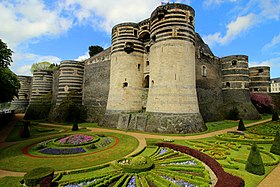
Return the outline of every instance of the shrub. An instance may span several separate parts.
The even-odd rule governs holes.
[[[226,118],[226,119],[233,120],[238,120],[239,118],[239,112],[237,108],[235,107],[233,107],[229,112]]]
[[[272,121],[278,121],[279,120],[279,116],[277,111],[273,111],[272,117]]]
[[[24,125],[23,132],[21,134],[21,138],[29,138],[30,137],[30,133],[29,128],[30,122],[26,121],[25,120]]]
[[[241,131],[245,131],[246,129],[243,121],[242,118],[239,120],[238,129],[237,130]]]
[[[79,130],[78,125],[78,124],[75,120],[72,127],[72,131],[76,131]]]
[[[263,162],[259,151],[256,143],[253,143],[246,165],[245,170],[251,173],[258,175],[263,175],[265,174],[265,170]]]
[[[271,147],[270,152],[275,154],[280,155],[280,135],[278,130],[276,133],[276,135],[274,141]]]
[[[24,175],[24,179],[25,185],[30,186],[38,186],[36,185],[43,186],[50,186],[52,179],[53,179],[54,171],[52,168],[48,167],[38,167],[40,168],[36,168],[28,172]]]
[[[272,102],[272,98],[268,94],[262,93],[255,93],[251,92],[250,94],[251,100],[254,105],[258,111],[258,112],[263,114],[264,113],[271,113],[274,106]]]
[[[126,159],[119,160],[117,163],[123,170],[124,172],[131,173],[138,173],[147,171],[151,170],[154,166],[154,163],[152,159],[148,157],[138,156],[135,157]]]

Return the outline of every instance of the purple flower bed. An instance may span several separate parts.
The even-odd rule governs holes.
[[[76,135],[68,136],[59,140],[59,144],[65,145],[66,144],[77,145],[81,145],[81,144],[89,142],[93,140],[93,137],[91,136],[80,134],[74,134]]]
[[[81,153],[86,152],[83,148],[61,148],[63,149],[55,148],[48,148],[38,151],[44,154],[60,155],[73,154]]]

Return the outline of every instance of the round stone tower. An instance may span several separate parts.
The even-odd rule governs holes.
[[[235,107],[238,109],[240,117],[244,119],[255,119],[259,118],[259,114],[251,102],[250,98],[249,85],[249,75],[248,60],[248,56],[244,55],[231,55],[233,56],[228,56],[221,58],[222,66],[222,89],[225,114],[226,115]]]
[[[21,87],[20,88],[18,93],[18,97],[15,97],[11,103],[11,109],[14,109],[16,113],[24,113],[29,103],[30,94],[31,88],[32,77],[28,76],[17,76],[17,77],[20,82]]]
[[[259,66],[257,67],[250,67],[249,69],[250,73],[249,75],[250,81],[249,88],[250,86],[250,91],[255,92],[264,92],[269,93],[270,91],[270,67],[268,66]]]
[[[110,81],[110,86],[108,99],[107,106],[107,113],[112,113],[131,112],[138,111],[142,110],[142,95],[143,73],[144,44],[138,39],[138,33],[139,31],[137,23],[124,23],[115,26],[112,30],[112,39],[111,58]]]
[[[48,116],[51,107],[52,95],[52,90],[53,76],[52,78],[53,73],[52,71],[44,70],[38,70],[33,72],[32,86],[32,90],[28,107],[25,114],[25,119],[46,119]]]
[[[42,102],[42,98],[44,100],[46,95],[51,93],[52,89],[52,84],[53,80],[52,75],[53,72],[52,71],[44,70],[36,70],[38,71],[34,71],[33,75],[32,84],[32,91],[30,99],[30,104],[37,104]]]
[[[60,71],[58,87],[58,93],[56,101],[56,105],[59,105],[62,101],[71,91],[75,92],[73,96],[74,102],[78,104],[82,104],[82,91],[83,83],[84,67],[84,63],[79,61],[67,60],[60,62]]]
[[[153,12],[150,19],[151,27],[151,44],[149,57],[150,63],[150,87],[149,91],[146,111],[151,113],[159,123],[163,123],[161,128],[157,128],[157,131],[163,131],[177,133],[197,132],[205,130],[205,126],[199,111],[196,89],[195,62],[195,39],[194,22],[195,12],[192,7],[186,5],[173,3],[158,7]]]

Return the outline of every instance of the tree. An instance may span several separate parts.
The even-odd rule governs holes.
[[[254,106],[255,106],[259,113],[263,114],[264,113],[271,113],[274,107],[273,102],[271,96],[265,93],[257,93],[251,92],[250,94],[251,100]]]
[[[0,88],[1,92],[0,97],[0,103],[8,102],[12,100],[15,97],[13,96],[18,96],[18,91],[20,87],[20,83],[17,78],[17,77],[9,68],[5,67],[1,67],[0,70]]]
[[[100,46],[97,45],[93,46],[89,46],[89,53],[90,57],[91,57],[103,51],[104,49]]]
[[[46,61],[41,62],[35,63],[34,63],[31,68],[31,72],[33,73],[34,71],[41,70],[47,70],[52,71],[56,69],[58,69],[57,65],[51,63]]]
[[[0,103],[4,102],[8,102],[12,100],[14,96],[17,96],[18,90],[20,88],[20,84],[17,78],[17,77],[8,67],[12,61],[12,55],[13,51],[7,47],[7,44],[5,43],[0,39],[0,88],[1,92],[0,97]]]
[[[278,121],[279,120],[279,116],[277,111],[275,110],[274,109],[272,116],[272,121]]]
[[[275,137],[274,141],[271,147],[270,152],[275,154],[280,155],[280,135],[279,131],[277,131]]]
[[[246,129],[243,121],[242,118],[241,118],[238,125],[238,129],[237,130],[241,131],[245,131]]]
[[[263,175],[265,174],[265,170],[263,162],[259,151],[257,146],[255,142],[254,142],[251,148],[251,150],[248,158],[247,161],[246,165],[245,170],[251,173],[258,175]]]
[[[12,50],[8,48],[6,43],[2,42],[1,38],[0,41],[0,67],[3,68],[7,68],[9,65],[10,67],[10,65],[12,61],[12,55],[13,51]]]

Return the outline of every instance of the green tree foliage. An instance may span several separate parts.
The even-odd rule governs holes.
[[[276,135],[274,141],[271,147],[270,152],[275,154],[280,155],[280,134],[278,130],[276,133]]]
[[[277,111],[273,111],[272,117],[272,121],[278,121],[279,120],[279,116]]]
[[[239,112],[237,108],[235,107],[233,107],[228,113],[226,117],[226,119],[233,120],[238,120],[239,118]]]
[[[72,131],[78,131],[79,130],[78,127],[78,123],[75,121],[73,122]]]
[[[103,51],[104,49],[100,46],[97,45],[93,46],[89,46],[89,53],[90,57],[91,57]]]
[[[42,62],[34,63],[31,68],[31,72],[33,73],[34,71],[41,70],[45,70],[52,71],[58,69],[58,66],[49,62],[45,61]]]
[[[30,122],[26,121],[24,122],[24,126],[21,136],[23,138],[29,138],[30,137],[30,133],[29,128]]]
[[[255,142],[254,142],[251,148],[251,150],[248,158],[247,161],[246,165],[245,170],[251,173],[258,175],[263,175],[265,174],[265,170],[263,162],[259,151],[257,146]]]
[[[12,61],[12,55],[13,51],[7,47],[7,44],[5,43],[0,39],[0,88],[1,92],[0,97],[0,103],[8,102],[12,100],[14,96],[17,96],[18,91],[20,87],[20,84],[17,78],[17,77],[8,67]]]
[[[7,44],[5,43],[0,39],[0,67],[3,68],[7,68],[9,65],[10,67],[10,65],[12,61],[12,55],[13,51],[7,47]]]
[[[13,96],[17,96],[19,88],[20,88],[20,83],[18,80],[16,75],[8,68],[0,68],[0,88],[1,92],[0,97],[0,103],[8,102],[10,101],[15,97]]]
[[[241,131],[245,131],[246,130],[242,117],[239,121],[238,128],[237,130]]]

